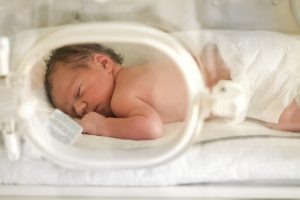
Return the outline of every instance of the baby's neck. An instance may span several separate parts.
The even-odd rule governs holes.
[[[123,67],[121,65],[117,64],[115,64],[113,71],[112,71],[114,79],[116,79],[118,77],[119,73],[122,69]]]

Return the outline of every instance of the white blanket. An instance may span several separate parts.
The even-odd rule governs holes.
[[[197,57],[204,46],[209,43],[215,43],[218,47],[222,58],[231,72],[231,79],[242,87],[248,97],[249,105],[247,115],[249,117],[269,122],[277,123],[282,112],[299,94],[300,80],[300,42],[299,37],[279,33],[263,31],[221,31],[202,30],[198,31],[181,32],[173,34],[182,40],[189,47],[191,52]]]
[[[66,169],[55,165],[43,159],[34,159],[25,155],[19,160],[14,162],[8,161],[4,153],[0,153],[0,183],[5,184],[39,184],[62,185],[166,185],[185,184],[215,182],[247,182],[255,181],[275,183],[300,183],[300,135],[293,133],[287,133],[271,130],[259,124],[251,124],[254,122],[248,122],[233,127],[226,125],[222,122],[209,122],[205,124],[201,137],[206,137],[205,141],[196,144],[190,147],[188,151],[173,161],[164,165],[151,168],[116,170],[96,170],[90,171]],[[226,138],[222,138],[225,134]],[[208,135],[211,136],[208,140]]]
[[[215,119],[210,121],[205,122],[203,129],[200,133],[196,134],[194,141],[194,143],[202,142],[206,142],[216,140],[239,138],[254,137],[259,136],[270,137],[274,136],[275,137],[296,137],[300,136],[298,133],[278,131],[267,128],[264,123],[256,120],[250,119],[240,124],[236,124],[228,123],[228,121],[220,119]],[[171,140],[174,133],[180,129],[183,123],[172,123],[164,125],[165,135],[157,140],[143,140],[145,141],[126,140],[114,138],[100,136],[86,135],[81,135],[81,136],[74,145],[81,147],[84,147],[96,149],[104,149],[108,148],[123,149],[129,149],[151,147],[162,145],[166,143]]]

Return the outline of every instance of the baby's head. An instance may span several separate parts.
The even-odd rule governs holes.
[[[77,44],[60,47],[52,51],[49,59],[45,60],[46,64],[46,70],[44,84],[47,96],[50,102],[53,106],[61,109],[67,113],[76,117],[81,116],[92,109],[106,109],[104,108],[97,108],[96,105],[78,105],[82,107],[77,108],[74,101],[78,99],[85,89],[85,97],[88,93],[91,85],[92,87],[92,79],[95,86],[94,90],[102,90],[100,91],[93,91],[100,94],[102,91],[109,90],[106,85],[110,85],[103,81],[110,81],[110,77],[103,76],[101,73],[105,72],[108,74],[112,73],[113,68],[117,65],[122,65],[123,57],[116,53],[110,48],[108,48],[96,43],[89,44]],[[87,104],[86,100],[84,98],[84,103]],[[95,80],[97,79],[105,79],[103,80]],[[102,81],[104,85],[100,85]],[[105,96],[109,94],[101,94]],[[69,94],[69,90],[71,90]],[[89,108],[85,107],[89,106]]]

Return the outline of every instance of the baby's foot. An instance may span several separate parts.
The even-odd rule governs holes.
[[[292,123],[266,123],[266,126],[272,129],[283,131],[298,132],[300,132],[300,124]]]

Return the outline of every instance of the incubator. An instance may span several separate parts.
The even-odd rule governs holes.
[[[66,170],[71,178],[62,180],[29,180],[28,184],[53,184],[72,185],[72,179],[80,180],[74,184],[99,185],[163,185],[205,183],[222,183],[232,179],[236,182],[278,179],[283,181],[292,177],[288,174],[278,174],[266,169],[272,165],[276,170],[276,164],[288,154],[294,162],[289,169],[300,165],[296,153],[290,153],[299,147],[296,141],[299,131],[297,113],[299,104],[300,50],[300,0],[256,0],[252,1],[230,0],[156,0],[70,0],[58,2],[53,0],[7,1],[0,1],[0,129],[3,144],[1,150],[7,161],[13,165],[24,162],[33,163],[38,162],[37,168],[49,169],[50,174]],[[84,134],[83,127],[78,117],[72,117],[61,110],[54,107],[49,101],[44,84],[46,65],[54,50],[65,46],[96,43],[112,49],[121,54],[124,59],[123,68],[128,69],[155,62],[157,71],[164,71],[160,63],[169,63],[174,72],[179,73],[183,81],[186,97],[177,95],[177,98],[187,103],[183,120],[173,121],[163,124],[163,136],[153,140],[136,140]],[[162,108],[150,103],[161,88],[152,91],[151,98],[142,101],[155,108]],[[266,147],[255,156],[249,152],[257,145]],[[172,104],[165,99],[159,99],[166,108]],[[168,82],[169,89],[176,91],[181,89],[170,87],[176,83]],[[172,106],[174,114],[181,105]],[[262,168],[252,165],[260,161]],[[157,111],[161,117],[166,113]],[[242,166],[252,166],[250,170]],[[20,177],[20,182],[28,183]],[[23,11],[20,15],[12,14]],[[217,71],[219,77],[213,76]],[[18,180],[10,182],[18,184]],[[133,75],[132,79],[139,79]],[[274,151],[278,147],[282,150]],[[125,177],[121,181],[119,176]]]
[[[12,51],[10,47],[9,37],[2,37],[1,54],[1,71],[5,81],[14,83],[3,86],[3,90],[14,91],[13,99],[10,112],[11,118],[3,121],[3,135],[5,139],[6,149],[9,158],[17,159],[21,155],[20,143],[17,138],[28,140],[42,156],[65,166],[84,168],[91,167],[120,168],[152,166],[173,159],[185,150],[199,133],[205,116],[212,110],[214,114],[226,117],[237,115],[233,112],[243,112],[238,109],[244,100],[239,98],[243,93],[242,89],[230,94],[230,88],[237,87],[233,84],[219,84],[210,95],[204,83],[202,75],[193,56],[185,46],[184,41],[187,45],[192,41],[176,39],[175,30],[167,32],[150,25],[143,24],[136,22],[100,22],[69,24],[51,27],[27,30],[14,35],[14,41]],[[148,141],[148,145],[134,141],[135,147],[130,148],[131,141],[123,141],[117,140],[118,148],[115,139],[98,139],[93,136],[83,135],[74,138],[77,133],[72,134],[71,127],[78,123],[69,121],[62,122],[62,116],[58,119],[50,119],[51,107],[46,99],[42,81],[45,68],[43,61],[52,50],[62,46],[79,43],[100,43],[122,52],[126,61],[125,65],[135,65],[142,62],[149,62],[153,60],[169,60],[175,64],[174,70],[180,70],[185,79],[188,96],[188,110],[184,121],[174,132],[168,133],[161,138],[152,142]],[[110,6],[115,6],[113,1],[106,4]],[[93,141],[93,145],[89,144],[88,140]],[[126,146],[126,150],[122,150],[122,146]],[[70,141],[77,144],[70,145]],[[242,109],[247,107],[242,104]],[[8,131],[5,127],[11,127]],[[220,87],[224,88],[222,93]],[[78,128],[77,132],[81,132]]]

